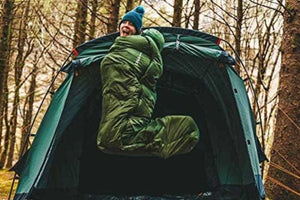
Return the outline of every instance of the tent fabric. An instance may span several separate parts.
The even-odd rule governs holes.
[[[164,160],[156,158],[116,156],[105,154],[98,150],[96,144],[96,135],[101,117],[101,87],[99,75],[99,65],[118,34],[111,34],[88,42],[75,49],[80,54],[75,58],[63,70],[69,73],[65,81],[56,92],[39,128],[35,139],[27,155],[23,169],[18,169],[20,178],[14,200],[29,199],[67,199],[77,195],[96,199],[100,195],[105,195],[109,199],[116,199],[128,196],[133,197],[144,196],[183,195],[193,195],[216,188],[228,192],[228,199],[253,200],[259,200],[264,198],[264,193],[259,165],[264,156],[255,134],[255,124],[246,91],[243,82],[231,66],[235,60],[218,46],[219,39],[204,33],[187,29],[156,27],[163,33],[166,42],[162,54],[164,65],[164,73],[157,85],[157,101],[152,117],[159,117],[172,114],[182,114],[192,116],[200,129],[201,135],[201,147],[187,154]]]
[[[264,194],[264,190],[262,186],[262,177],[260,168],[259,163],[259,158],[256,146],[257,144],[256,140],[254,139],[256,138],[254,134],[256,133],[255,126],[253,126],[253,124],[254,120],[253,115],[250,111],[251,111],[251,107],[250,104],[245,88],[243,87],[244,83],[243,82],[235,73],[231,68],[227,68],[227,71],[229,75],[232,85],[233,92],[235,97],[235,99],[238,105],[238,109],[241,117],[241,121],[243,128],[245,139],[247,142],[248,151],[250,158],[252,168],[254,173],[256,184],[260,189],[260,195],[264,198],[265,198]]]
[[[55,138],[53,134],[57,128],[61,115],[63,111],[65,102],[72,82],[72,76],[69,76],[60,87],[59,91],[54,95],[53,99],[41,124],[33,143],[29,155],[26,157],[28,158],[26,162],[27,165],[22,172],[22,179],[25,179],[27,181],[20,181],[18,186],[20,194],[24,193],[28,193],[36,183],[35,181],[39,178],[44,167],[45,162],[49,159],[49,155],[51,152]]]

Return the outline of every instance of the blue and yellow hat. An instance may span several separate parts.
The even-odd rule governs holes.
[[[119,25],[124,21],[129,21],[133,23],[136,29],[136,32],[139,33],[142,27],[143,20],[143,16],[145,11],[142,5],[138,6],[134,9],[126,13],[121,20],[119,24]]]

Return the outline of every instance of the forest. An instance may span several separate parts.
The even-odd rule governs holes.
[[[293,200],[300,199],[300,60],[300,0],[294,0],[119,0],[1,0],[0,5],[0,142],[0,162],[1,176],[6,177],[4,173],[13,166],[30,146],[39,125],[54,93],[65,78],[65,73],[60,73],[53,85],[49,88],[51,82],[57,74],[65,60],[73,49],[85,42],[118,31],[119,21],[124,14],[138,5],[143,5],[145,9],[143,27],[178,27],[196,30],[210,34],[222,39],[220,46],[231,54],[238,61],[234,68],[244,81],[251,103],[257,125],[257,134],[263,149],[270,161],[261,163],[264,185],[268,200]],[[0,184],[0,198],[7,198],[7,191],[1,188],[5,186]],[[11,184],[13,178],[9,177],[6,184]],[[44,96],[49,89],[49,95]]]

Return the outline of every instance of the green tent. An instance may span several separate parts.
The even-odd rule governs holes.
[[[14,200],[31,199],[141,199],[224,199],[257,200],[264,199],[264,192],[261,175],[260,162],[266,160],[256,136],[256,126],[243,81],[231,66],[236,62],[230,55],[219,47],[220,39],[211,35],[197,31],[178,28],[162,27],[154,27],[163,33],[166,42],[162,53],[164,64],[164,73],[157,87],[158,98],[153,118],[173,114],[182,114],[192,116],[198,124],[200,131],[200,147],[189,153],[164,160],[159,158],[149,157],[130,157],[105,154],[98,150],[96,144],[96,135],[101,116],[101,91],[99,65],[118,33],[111,34],[85,43],[72,51],[77,56],[61,70],[69,74],[54,95],[51,103],[41,123],[30,149],[20,160],[14,168],[20,178]]]

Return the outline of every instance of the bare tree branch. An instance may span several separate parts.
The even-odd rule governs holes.
[[[257,5],[270,9],[275,10],[277,12],[278,12],[283,15],[283,12],[275,8],[265,5],[261,3],[255,2],[252,0],[248,0],[251,2]]]
[[[222,7],[216,3],[212,0],[210,0],[210,1],[225,13],[230,17],[234,19],[236,22],[236,19],[237,21],[236,16],[233,15],[227,11]]]
[[[155,8],[154,9],[154,5],[151,3],[150,3],[146,0],[144,0],[145,4],[146,4],[152,8],[159,16],[171,25],[172,25],[172,22],[170,21],[163,15]]]

